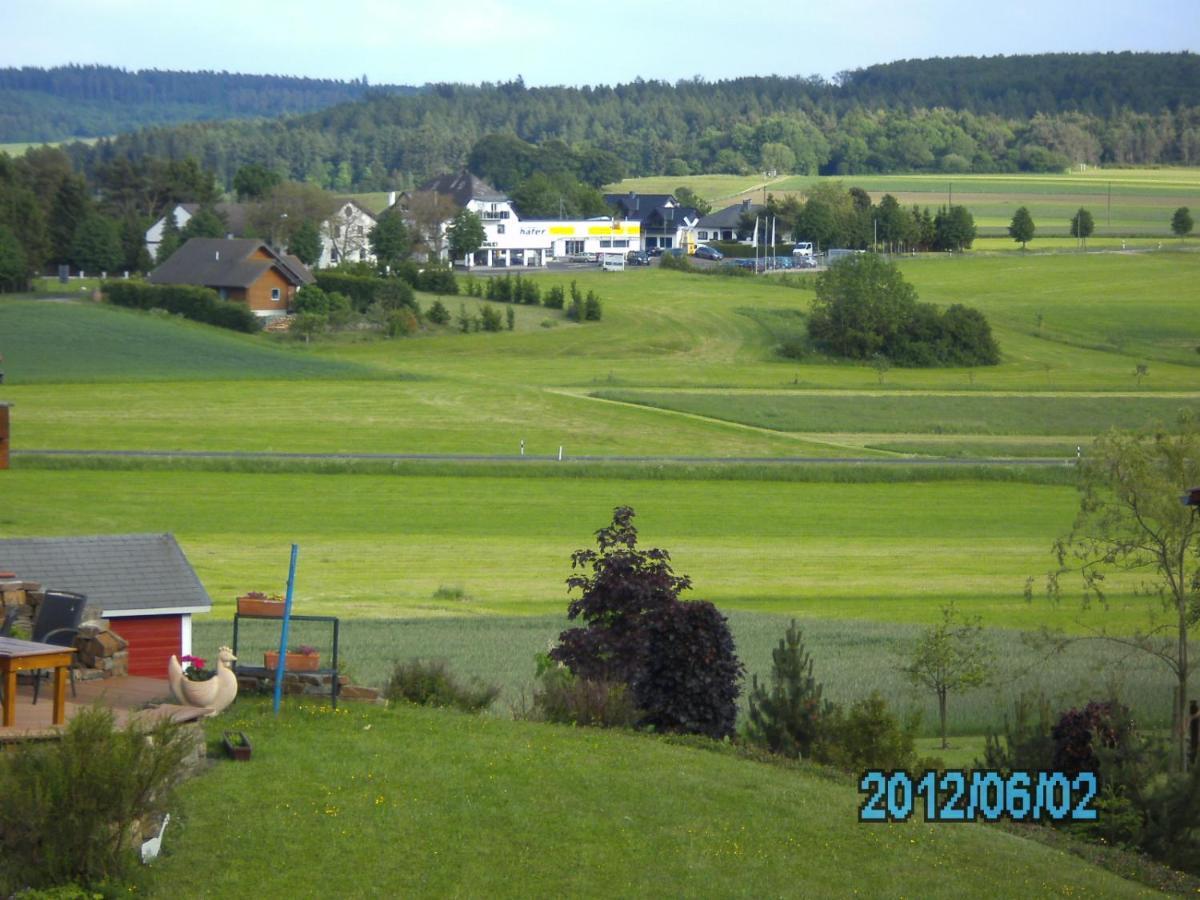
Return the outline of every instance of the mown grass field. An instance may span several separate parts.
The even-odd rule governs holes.
[[[240,703],[212,729],[214,738],[223,727],[244,730],[255,745],[249,764],[224,763],[182,787],[182,812],[173,817],[160,858],[148,873],[147,894],[168,897],[228,895],[449,896],[652,896],[668,891],[679,896],[768,896],[791,893],[798,884],[809,894],[831,896],[856,891],[872,895],[912,890],[926,897],[1090,893],[1132,897],[1147,890],[1066,854],[990,828],[930,826],[919,822],[866,827],[856,821],[860,798],[851,782],[634,735],[515,722],[407,707],[389,711],[354,706],[338,709],[292,705],[276,720],[265,706]]]
[[[866,190],[876,202],[889,192],[904,206],[917,205],[935,210],[950,203],[965,205],[972,213],[981,236],[1004,235],[1017,207],[1027,206],[1042,236],[1070,236],[1070,219],[1081,206],[1092,211],[1098,235],[1146,235],[1169,238],[1171,215],[1179,206],[1200,207],[1200,169],[1182,167],[1157,169],[1095,169],[1067,174],[970,175],[966,174],[909,175],[789,176],[766,179],[761,176],[660,176],[625,180],[605,189],[614,192],[670,193],[680,186],[687,186],[719,209],[747,198],[761,204],[769,193],[778,198],[810,189],[816,183],[834,181]],[[1032,246],[1041,246],[1036,237]]]

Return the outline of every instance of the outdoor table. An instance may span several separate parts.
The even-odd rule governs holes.
[[[18,672],[54,668],[55,678],[53,713],[53,724],[60,725],[65,723],[66,680],[69,675],[68,671],[75,648],[27,641],[0,636],[0,681],[3,685],[3,727],[12,727],[15,723],[15,714]]]

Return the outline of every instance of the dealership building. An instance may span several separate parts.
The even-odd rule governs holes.
[[[669,195],[606,195],[605,199],[613,210],[610,216],[571,220],[520,219],[507,195],[467,171],[438,176],[420,186],[419,191],[449,197],[457,208],[466,208],[478,215],[484,227],[486,241],[470,259],[454,261],[472,267],[539,267],[554,259],[566,259],[579,254],[624,254],[651,248],[694,245],[694,227],[699,218],[693,209],[680,207]]]

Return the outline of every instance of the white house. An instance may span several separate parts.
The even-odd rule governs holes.
[[[320,225],[321,253],[316,266],[322,268],[336,265],[343,260],[352,262],[363,261],[374,263],[376,259],[369,242],[369,235],[376,223],[375,216],[353,199],[342,198],[335,213]],[[250,207],[246,204],[221,202],[215,205],[216,212],[223,217],[226,224],[226,238],[239,238],[245,235],[247,217]],[[152,260],[157,260],[157,253],[166,225],[165,214],[151,225],[146,234],[146,246]],[[169,210],[174,216],[177,227],[182,230],[200,208],[200,203],[179,203]]]
[[[230,238],[238,238],[244,234],[247,209],[245,204],[220,202],[215,205],[215,210],[225,221],[227,232],[223,237]],[[167,219],[165,214],[152,224],[145,234],[146,247],[152,260],[157,261],[157,252],[163,237]],[[174,217],[177,228],[182,230],[201,207],[199,203],[178,203],[169,211]]]
[[[364,261],[374,263],[376,259],[369,242],[369,235],[376,223],[376,216],[352,199],[342,199],[336,212],[320,228],[322,245],[321,254],[316,265],[320,268],[335,266],[342,261],[351,262]]]

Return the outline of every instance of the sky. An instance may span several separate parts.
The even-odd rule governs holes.
[[[288,0],[0,0],[0,67],[97,63],[132,69],[212,70],[347,79],[366,77],[372,84],[472,83],[510,81],[521,75],[527,85],[618,84],[638,78],[674,81],[698,76],[710,81],[746,75],[822,76],[900,59],[1061,52],[1197,50],[1200,46],[1200,3],[1195,0],[992,0],[986,3],[939,0],[735,2],[728,0],[578,0],[568,3],[539,0]]]

